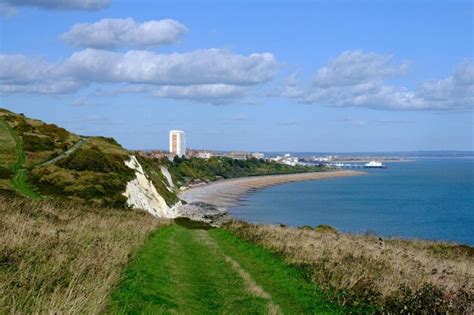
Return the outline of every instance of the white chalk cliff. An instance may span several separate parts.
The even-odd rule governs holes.
[[[181,202],[179,202],[172,207],[168,206],[165,200],[158,192],[150,179],[146,175],[141,165],[138,161],[135,156],[130,156],[130,160],[124,162],[127,166],[135,171],[136,178],[127,183],[126,191],[122,194],[127,197],[127,204],[134,208],[142,209],[159,218],[174,218],[179,216],[177,209],[178,209]],[[168,174],[164,174],[170,184],[172,184],[171,176],[169,176],[169,171]]]
[[[174,185],[171,175],[168,170],[165,166],[161,166],[160,168],[162,173],[165,177],[168,183],[166,186],[168,190],[172,191],[175,186]]]

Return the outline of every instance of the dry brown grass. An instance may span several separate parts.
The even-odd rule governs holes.
[[[132,254],[158,225],[168,223],[160,221],[143,212],[127,210],[92,208],[70,202],[48,201],[35,201],[23,199],[8,199],[0,196],[0,313],[48,313],[91,314],[100,312],[107,300],[109,291],[118,281],[122,268],[129,260]]]
[[[358,235],[342,234],[328,230],[301,229],[266,225],[254,225],[241,222],[233,222],[226,226],[238,236],[261,245],[285,257],[289,263],[302,267],[311,279],[330,291],[337,292],[337,299],[344,304],[363,303],[379,305],[381,311],[403,311],[404,307],[412,308],[412,313],[434,312],[474,313],[474,248],[446,243],[414,240],[388,240],[380,241],[378,237]]]

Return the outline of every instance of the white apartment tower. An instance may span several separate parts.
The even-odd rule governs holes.
[[[175,156],[183,157],[185,155],[186,151],[186,140],[184,131],[178,130],[171,130],[169,133],[169,152],[173,154]]]

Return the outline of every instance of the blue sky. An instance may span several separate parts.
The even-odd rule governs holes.
[[[473,1],[228,1],[225,5],[216,1],[155,1],[73,0],[66,2],[55,0],[0,0],[0,106],[60,125],[80,134],[113,136],[129,149],[167,148],[167,130],[180,128],[186,131],[189,147],[219,150],[281,151],[334,151],[473,150],[474,97],[473,32]]]

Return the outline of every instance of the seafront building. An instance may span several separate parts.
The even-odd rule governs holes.
[[[186,139],[184,131],[178,130],[171,130],[169,133],[169,152],[174,156],[182,157],[185,156],[186,152]]]

